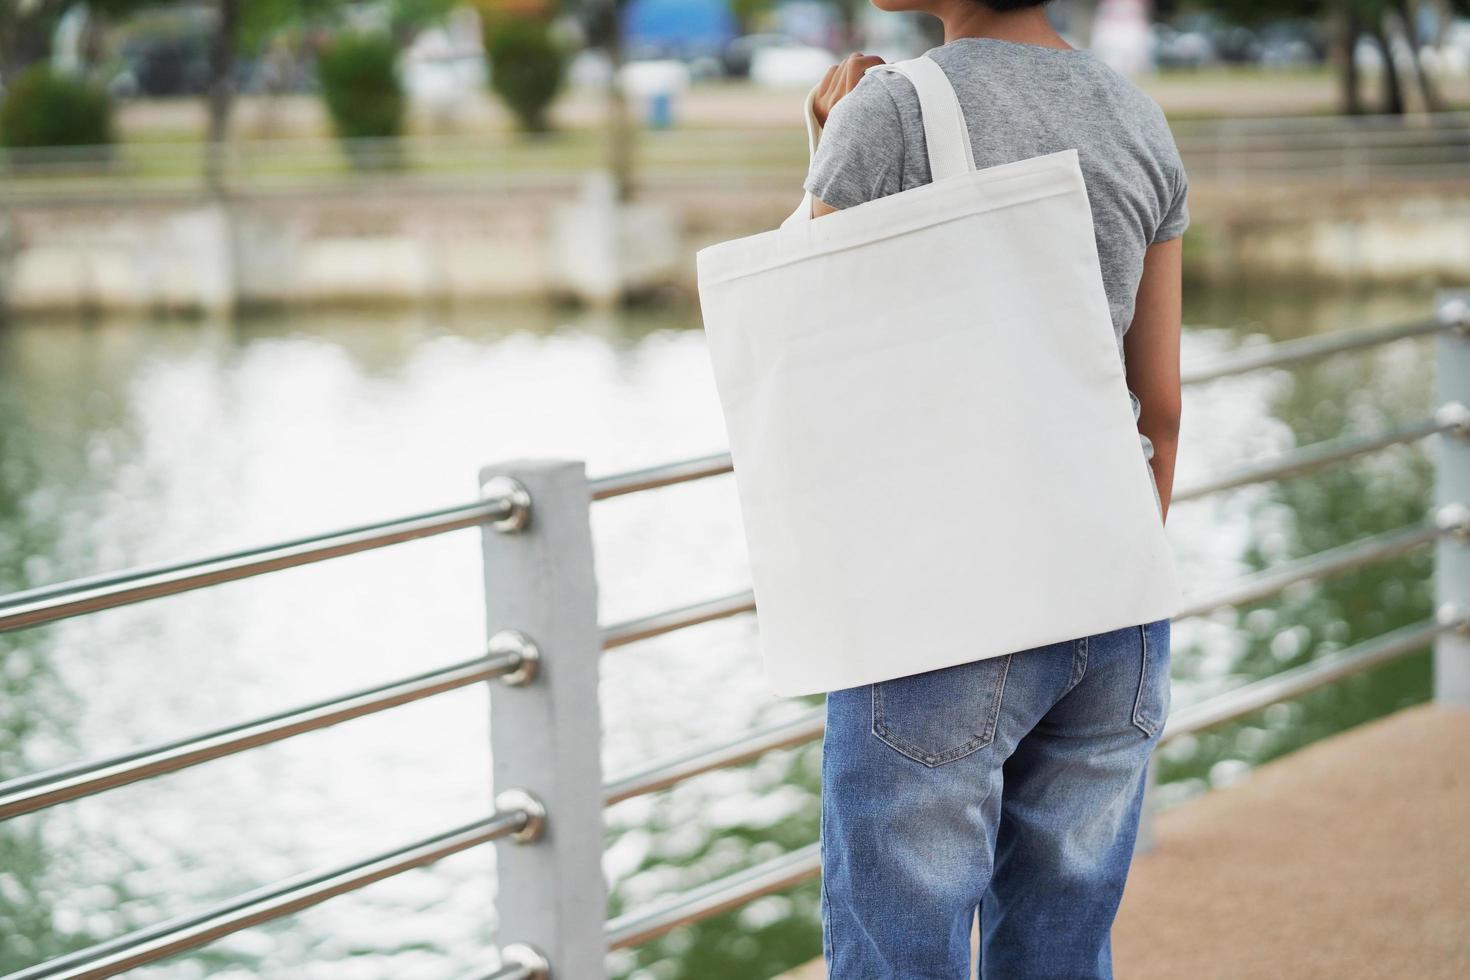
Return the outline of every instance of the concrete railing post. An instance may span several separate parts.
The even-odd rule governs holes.
[[[525,461],[484,467],[480,475],[482,496],[523,495],[521,516],[486,526],[482,533],[487,620],[491,652],[533,648],[535,667],[508,683],[492,682],[490,699],[493,781],[500,809],[525,803],[520,791],[530,792],[545,809],[544,830],[534,843],[497,842],[499,936],[502,944],[524,944],[546,956],[552,976],[574,980],[604,979],[606,890],[602,874],[603,826],[599,668],[601,649],[589,514],[590,494],[581,462]]]
[[[1438,403],[1441,411],[1453,404],[1470,405],[1470,290],[1442,292],[1437,298],[1436,307],[1438,317],[1459,326],[1439,336],[1437,352]],[[1462,523],[1465,508],[1470,506],[1470,440],[1460,434],[1446,433],[1437,440],[1435,501],[1440,523]],[[1437,545],[1435,559],[1435,596],[1441,616],[1463,616],[1470,608],[1470,542],[1461,534],[1442,535]],[[1434,698],[1440,704],[1470,706],[1470,636],[1463,630],[1442,633],[1434,644]]]

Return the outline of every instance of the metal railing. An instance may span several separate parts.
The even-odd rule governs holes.
[[[69,617],[175,594],[457,530],[518,520],[518,503],[506,494],[474,503],[224,554],[174,563],[145,567],[28,590],[0,598],[0,632],[38,625]]]
[[[341,866],[305,874],[15,973],[6,980],[106,977],[153,962],[480,844],[514,842],[499,853],[500,892],[518,898],[501,909],[502,932],[519,940],[501,948],[501,966],[480,980],[545,980],[548,976],[604,977],[603,956],[791,886],[820,873],[816,843],[606,921],[601,862],[602,810],[623,801],[670,788],[691,778],[821,739],[824,710],[808,709],[734,739],[694,747],[606,781],[601,777],[597,666],[600,652],[756,610],[754,594],[745,591],[608,625],[597,623],[590,531],[591,503],[731,473],[730,456],[716,455],[590,480],[578,462],[532,462],[484,469],[480,501],[227,554],[80,579],[0,597],[0,632],[25,628],[456,530],[481,529],[490,638],[484,655],[436,670],[176,740],[0,783],[0,820],[35,811],[491,679],[493,779],[500,791],[490,817]],[[1438,615],[1172,712],[1161,738],[1168,740],[1214,727],[1434,645],[1438,698],[1470,703],[1470,410],[1470,294],[1445,294],[1434,319],[1248,349],[1184,373],[1191,385],[1438,334],[1442,402],[1432,417],[1372,435],[1345,437],[1297,449],[1180,490],[1174,500],[1196,499],[1249,484],[1286,479],[1368,453],[1441,435],[1437,504],[1432,519],[1348,543],[1189,595],[1176,619],[1259,602],[1294,586],[1361,569],[1432,546],[1437,549]],[[576,668],[542,670],[543,661]],[[542,836],[549,821],[559,833]]]
[[[1238,180],[1329,181],[1344,186],[1361,187],[1380,182],[1412,180],[1463,180],[1470,171],[1470,113],[1443,112],[1430,114],[1357,116],[1243,117],[1175,122],[1172,126],[1182,158],[1193,179],[1227,183]]]
[[[587,167],[602,158],[596,130],[573,128],[553,140],[523,140],[504,133],[428,134],[389,139],[340,140],[323,136],[238,140],[216,151],[203,142],[140,141],[111,146],[13,149],[0,153],[0,202],[17,205],[196,199],[208,193],[206,161],[213,155],[224,187],[234,196],[259,198],[362,193],[366,189],[412,194],[563,193],[578,186]],[[1178,120],[1172,126],[1186,169],[1195,181],[1308,180],[1358,187],[1377,182],[1464,180],[1470,173],[1470,112],[1349,117],[1334,115]],[[792,186],[806,165],[805,142],[793,138],[800,124],[799,111],[786,114],[789,125],[732,129],[693,127],[637,134],[638,171],[650,186]]]
[[[243,895],[200,912],[181,916],[10,975],[6,980],[88,980],[112,976],[203,945],[240,930],[282,917],[411,869],[425,866],[445,857],[485,843],[519,835],[532,840],[539,831],[541,815],[519,808],[496,813],[491,817],[348,864],[292,878]]]
[[[522,651],[501,651],[476,659],[233,726],[218,729],[80,765],[61,768],[0,783],[0,819],[6,819],[216,759],[496,677],[506,678],[526,668],[527,658]]]

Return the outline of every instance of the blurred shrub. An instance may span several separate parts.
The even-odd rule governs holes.
[[[562,84],[566,66],[564,53],[551,34],[548,24],[543,19],[524,17],[502,17],[486,22],[486,49],[490,59],[491,87],[515,114],[525,129],[535,133],[549,129],[546,111]]]
[[[335,39],[321,53],[318,63],[318,75],[326,106],[338,135],[345,139],[392,138],[402,133],[405,114],[406,99],[396,66],[397,48],[388,34],[346,34]],[[349,147],[354,163],[359,166],[390,164],[395,157],[386,155],[379,148]]]
[[[26,70],[13,81],[0,104],[0,144],[10,148],[65,146],[100,146],[112,142],[110,100],[102,89],[83,80],[51,71],[49,67],[39,65]]]

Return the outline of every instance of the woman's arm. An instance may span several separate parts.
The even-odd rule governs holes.
[[[883,63],[882,57],[853,53],[837,64],[830,66],[818,86],[817,94],[813,99],[813,111],[819,124],[825,126],[832,110],[841,99],[855,88],[869,67]],[[831,213],[837,209],[818,198],[814,197],[812,215],[816,217]]]
[[[1181,339],[1181,238],[1177,237],[1147,247],[1143,273],[1137,293],[1134,316],[1124,338],[1127,384],[1142,404],[1137,428],[1153,443],[1152,465],[1165,519],[1171,498],[1181,414],[1180,352]]]

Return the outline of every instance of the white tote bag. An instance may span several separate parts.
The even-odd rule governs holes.
[[[780,229],[707,247],[697,255],[699,290],[711,358],[726,420],[750,558],[762,651],[770,687],[780,695],[811,694],[890,679],[1173,616],[1180,600],[1174,566],[1134,420],[1100,271],[1089,204],[1075,149],[978,170],[955,91],[937,62],[924,57],[873,68],[904,73],[917,91],[934,182],[812,220],[810,193]]]

